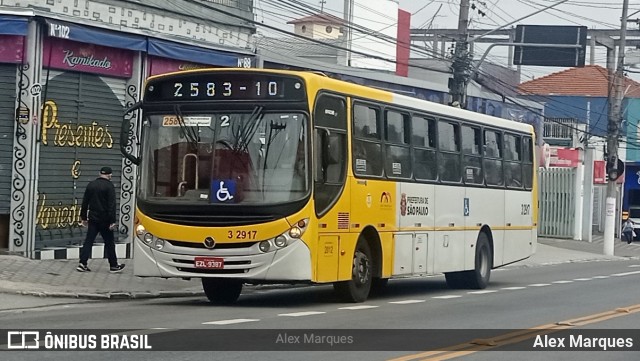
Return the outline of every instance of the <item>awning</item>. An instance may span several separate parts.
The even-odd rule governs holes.
[[[168,58],[205,64],[232,67],[247,67],[252,66],[252,61],[253,57],[249,55],[245,55],[229,53],[203,48],[152,38],[148,38],[148,54]],[[250,66],[245,66],[246,62],[249,62]]]
[[[0,15],[0,34],[5,35],[17,35],[24,36],[27,34],[28,24],[28,19],[21,17],[4,15]]]
[[[45,19],[48,27],[47,35],[51,37],[55,37],[64,39],[110,47],[140,51],[146,51],[147,42],[146,37],[102,29],[49,19]]]
[[[44,19],[48,27],[47,36],[52,37],[122,49],[146,52],[151,55],[203,64],[231,67],[250,67],[255,66],[255,57],[252,55],[233,53],[210,49],[154,38],[115,31],[56,20]]]

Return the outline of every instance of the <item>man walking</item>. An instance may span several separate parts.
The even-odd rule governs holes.
[[[624,241],[626,240],[628,244],[631,244],[634,238],[635,238],[634,225],[633,221],[629,218],[627,218],[624,223],[623,225],[622,232],[622,240]]]
[[[121,272],[125,265],[118,263],[115,250],[114,236],[113,231],[116,226],[116,206],[115,189],[111,181],[112,171],[111,167],[103,167],[100,171],[99,177],[89,183],[86,187],[81,208],[81,217],[83,226],[88,226],[85,240],[80,253],[80,262],[77,268],[78,272],[86,272],[90,271],[87,265],[88,260],[91,256],[93,244],[98,233],[100,233],[104,241],[106,254],[110,265],[110,273],[116,273]]]

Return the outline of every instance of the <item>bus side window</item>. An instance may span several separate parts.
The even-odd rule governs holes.
[[[356,137],[375,140],[380,139],[379,122],[379,110],[363,105],[355,104],[354,107],[354,122],[353,120],[354,128],[354,132]]]
[[[418,116],[412,117],[412,126],[411,139],[414,155],[414,163],[413,168],[416,180],[437,180],[436,141],[436,123],[435,119]]]
[[[521,138],[522,137],[510,134],[505,134],[504,138],[505,150],[504,174],[506,186],[512,188],[522,188],[523,184],[522,180],[522,175]]]
[[[438,158],[438,165],[440,180],[450,182],[460,182],[461,178],[460,144],[460,134],[459,125],[446,121],[438,121],[438,141],[439,145]]]
[[[385,111],[385,139],[387,142],[385,160],[385,171],[388,177],[411,178],[412,174],[412,169],[410,148],[409,141],[409,123],[410,119],[408,115],[395,111]]]
[[[533,158],[533,143],[531,137],[525,137],[522,139],[523,143],[523,150],[522,154],[523,164],[523,181],[525,189],[531,189],[533,184],[533,173],[534,169]]]
[[[344,160],[341,155],[346,154],[345,146],[346,142],[346,135],[335,133],[330,135],[329,140],[330,151],[329,154],[330,159],[329,160],[326,171],[327,175],[327,183],[332,183],[339,184],[342,180],[344,175],[343,164]]]
[[[485,130],[484,135],[484,166],[486,185],[500,186],[503,185],[502,151],[502,146],[501,135],[499,132],[490,130]]]
[[[354,128],[353,155],[353,161],[354,173],[358,175],[363,175],[382,176],[382,150],[380,142],[380,134],[379,125],[380,111],[376,108],[360,104],[354,104],[353,120]]]
[[[463,160],[463,165],[464,169],[463,178],[464,182],[470,184],[484,184],[484,179],[482,171],[482,163],[480,151],[482,141],[481,140],[481,132],[480,128],[467,126],[462,126],[462,138]]]

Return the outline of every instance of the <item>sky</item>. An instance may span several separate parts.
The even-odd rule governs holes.
[[[586,26],[592,29],[603,29],[612,30],[621,28],[622,5],[623,0],[569,0],[543,12],[526,18],[513,25],[573,25]],[[560,0],[470,0],[475,9],[470,10],[470,29],[494,29],[529,15],[543,8],[560,2]],[[458,16],[460,0],[399,0],[399,8],[412,13],[411,28],[455,29],[458,25]],[[293,10],[282,3],[296,3],[300,6],[319,9],[342,18],[344,6],[343,0],[319,0],[300,0],[292,1],[270,0],[255,0],[254,6],[258,21],[293,32],[293,25],[286,25],[287,21],[302,17],[302,11]],[[565,69],[557,67],[544,67],[524,66],[522,70],[522,82],[527,80]],[[507,65],[507,53],[504,47],[494,47],[487,56],[486,60],[503,65]],[[640,0],[629,0],[629,19],[640,19]],[[596,51],[596,64],[606,66],[606,49],[600,46]],[[475,59],[479,59],[485,51],[487,44],[477,44],[475,50]],[[639,29],[638,24],[634,22],[628,22],[628,29]],[[640,79],[640,74],[629,74],[636,80]],[[262,30],[270,36],[275,36],[267,30]],[[585,61],[589,63],[589,49]]]

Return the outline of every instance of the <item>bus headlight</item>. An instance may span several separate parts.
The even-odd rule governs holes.
[[[162,239],[157,239],[155,242],[154,247],[158,250],[162,250],[165,244],[165,241]]]
[[[261,251],[265,253],[269,251],[271,247],[271,245],[269,241],[263,241],[259,243],[259,247],[260,251]]]
[[[302,237],[307,228],[309,223],[309,219],[305,218],[297,222],[289,231],[289,236],[292,238],[297,239]]]
[[[136,233],[139,238],[143,236],[144,235],[146,230],[144,226],[140,224],[136,226]]]
[[[289,236],[296,239],[300,238],[302,234],[302,230],[296,226],[295,226],[289,230]]]
[[[285,247],[287,244],[287,240],[283,235],[279,235],[281,236],[276,237],[274,241],[275,246],[279,248]]]
[[[151,244],[153,240],[153,235],[150,233],[145,233],[142,239],[144,243],[148,244],[146,245],[151,245]]]

